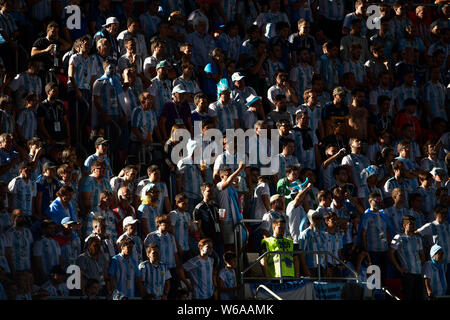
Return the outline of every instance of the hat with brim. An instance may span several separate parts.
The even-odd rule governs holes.
[[[61,225],[65,225],[65,224],[69,225],[75,223],[75,221],[73,221],[70,217],[66,217],[61,220]]]
[[[251,94],[247,97],[246,102],[247,100],[246,105],[248,107],[249,107],[254,103],[259,100],[261,100],[261,97],[260,96],[256,96],[252,94]]]
[[[432,246],[430,250],[430,256],[431,258],[440,251],[442,250],[443,252],[443,248],[437,244],[436,244]]]
[[[133,218],[132,216],[128,216],[124,218],[123,223],[123,228],[124,228],[129,225],[136,224],[134,223],[138,222],[138,220]]]
[[[244,78],[246,77],[239,72],[235,72],[235,74],[234,72],[231,78],[233,82],[235,81],[239,81],[243,79]]]
[[[103,25],[102,26],[102,27],[106,27],[112,24],[119,24],[119,20],[115,17],[108,17],[105,24]]]
[[[109,140],[102,138],[104,137],[101,137],[97,138],[95,142],[95,146],[103,145],[104,144],[108,143]]]
[[[283,196],[279,194],[276,194],[270,197],[270,203],[272,203],[282,198]]]
[[[181,84],[179,84],[175,86],[172,90],[172,94],[178,93],[182,94],[180,93],[187,93],[189,92],[185,90]]]
[[[157,64],[156,69],[158,69],[166,67],[170,67],[170,63],[168,61],[164,60],[161,61]]]
[[[54,163],[50,162],[46,162],[45,164],[44,162],[43,169],[43,170],[56,168],[57,167]]]

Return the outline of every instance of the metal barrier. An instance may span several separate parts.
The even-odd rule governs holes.
[[[273,296],[278,300],[284,300],[276,294],[266,286],[264,285],[259,285],[255,292],[255,300],[256,298],[256,297],[260,289],[263,289],[267,291],[265,292],[267,292]]]

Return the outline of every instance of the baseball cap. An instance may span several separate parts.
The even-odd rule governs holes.
[[[103,137],[98,137],[100,138],[97,138],[95,142],[95,146],[98,146],[103,144],[108,143],[109,140],[104,139]]]
[[[161,61],[157,64],[156,69],[162,68],[165,67],[170,67],[170,63],[168,61],[164,60]]]
[[[134,224],[135,223],[139,220],[135,219],[134,220],[132,216],[128,216],[124,218],[123,223],[123,228],[124,228],[128,225]]]
[[[103,25],[102,26],[102,27],[106,27],[111,24],[119,24],[119,20],[115,17],[108,17],[105,24]]]
[[[45,164],[44,162],[43,169],[43,170],[55,168],[57,167],[54,163],[50,162],[46,162]]]
[[[244,78],[246,77],[239,72],[235,72],[235,74],[234,72],[231,78],[233,82],[235,81],[239,81]]]
[[[282,199],[282,195],[278,194],[276,194],[270,197],[270,203],[272,203],[280,199],[281,197]]]
[[[344,89],[340,86],[339,86],[335,88],[334,87],[333,94],[334,95],[341,95],[346,93]]]
[[[436,244],[432,246],[430,250],[430,256],[431,258],[437,253],[442,250],[443,250],[443,248],[437,244]]]
[[[61,220],[61,225],[67,224],[71,224],[76,222],[74,221],[69,217],[66,217]]]
[[[175,86],[172,90],[172,94],[177,93],[187,93],[187,92],[183,87],[181,84],[179,84]]]
[[[439,176],[441,177],[446,176],[446,173],[444,169],[439,167],[433,167],[433,168],[430,172],[433,176],[434,177]]]
[[[248,107],[250,106],[255,102],[262,99],[261,98],[260,96],[256,96],[252,94],[251,94],[247,97],[246,102],[246,106]]]

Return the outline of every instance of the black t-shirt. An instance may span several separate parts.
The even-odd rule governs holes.
[[[35,58],[41,62],[41,70],[48,70],[48,69],[53,67],[54,65],[54,59],[50,51],[46,53],[35,56]],[[46,38],[47,37],[43,37],[38,39],[34,42],[33,47],[35,47],[39,50],[43,50],[47,48],[49,45],[54,44],[58,45],[58,41],[51,41]]]
[[[201,228],[205,236],[212,239],[214,244],[219,244],[223,243],[222,237],[220,232],[216,232],[215,222],[220,224],[219,220],[218,209],[217,205],[213,204],[208,204],[203,201],[198,204],[195,208],[193,212],[194,220],[197,221],[201,221]]]
[[[44,118],[44,124],[46,129],[49,134],[55,141],[59,142],[63,142],[67,137],[66,125],[65,124],[64,117],[66,114],[63,102],[61,100],[57,100],[52,105],[46,98],[39,106],[37,110],[37,118]]]

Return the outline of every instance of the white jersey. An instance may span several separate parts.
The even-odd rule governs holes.
[[[422,274],[422,266],[419,252],[423,250],[422,241],[420,237],[416,235],[409,236],[405,233],[395,235],[391,242],[391,248],[397,251],[401,266],[406,269],[407,269],[409,273],[416,274]]]
[[[160,262],[166,264],[168,268],[175,268],[176,266],[175,255],[178,253],[176,245],[175,238],[172,234],[168,233],[164,234],[158,230],[153,232],[152,232],[147,235],[144,241],[144,246],[146,247],[151,244],[155,242],[158,246],[160,251]]]
[[[114,284],[113,299],[118,300],[124,297],[135,297],[135,283],[136,277],[140,277],[141,275],[137,262],[131,257],[126,258],[121,254],[117,254],[111,259],[111,263],[108,272],[108,274],[112,276]]]
[[[225,288],[235,288],[237,285],[235,270],[233,269],[224,268],[219,271],[218,277],[223,281],[224,287]],[[233,292],[220,292],[219,297],[220,295],[220,300],[232,300],[233,298]]]
[[[262,219],[263,215],[267,212],[267,210],[264,205],[262,198],[265,194],[268,197],[270,197],[270,190],[268,184],[263,182],[263,183],[258,184],[254,191],[252,212],[253,214],[252,219]]]
[[[307,215],[304,209],[301,205],[294,207],[294,201],[290,201],[286,209],[286,215],[288,218],[289,224],[289,231],[292,237],[293,241],[294,244],[298,244],[298,240],[300,235],[300,224],[303,219]]]

